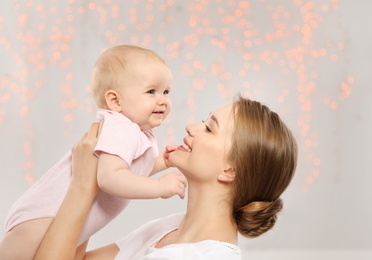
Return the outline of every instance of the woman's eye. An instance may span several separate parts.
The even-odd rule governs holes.
[[[201,121],[204,123],[207,133],[208,132],[212,132],[208,125],[206,124],[204,120]]]

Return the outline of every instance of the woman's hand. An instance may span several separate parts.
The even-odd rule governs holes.
[[[87,134],[76,144],[72,150],[72,179],[65,198],[41,243],[34,258],[36,260],[44,260],[48,259],[61,260],[75,259],[78,243],[83,227],[88,215],[90,208],[98,190],[96,177],[98,158],[93,154],[93,150],[97,142],[100,128],[100,123],[93,123],[90,128]],[[84,251],[81,256],[83,257]]]
[[[78,143],[76,143],[72,150],[72,177],[71,186],[73,185],[80,189],[84,190],[90,194],[95,196],[98,190],[97,179],[97,170],[98,158],[94,154],[94,148],[96,145],[100,131],[102,123],[93,123],[88,131],[82,138]]]

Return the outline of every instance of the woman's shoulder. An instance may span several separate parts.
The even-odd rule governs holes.
[[[149,231],[149,229],[151,229],[153,234],[154,233],[168,231],[178,227],[182,220],[185,214],[186,213],[175,213],[170,215],[152,220],[139,227],[136,231],[138,232]]]
[[[136,229],[126,236],[115,242],[118,247],[119,247],[120,251],[116,259],[139,259],[147,254],[148,248],[152,246],[161,239],[164,235],[177,228],[182,220],[184,213],[177,213],[150,221]]]

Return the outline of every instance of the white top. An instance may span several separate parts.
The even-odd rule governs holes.
[[[229,243],[212,240],[206,240],[195,243],[172,244],[161,248],[154,248],[157,242],[170,232],[177,229],[185,213],[180,213],[168,216],[164,218],[157,219],[149,222],[135,230],[125,237],[117,241],[116,243],[120,250],[115,259],[118,260],[130,260],[134,259],[151,260],[175,260],[188,259],[193,260],[197,259],[230,260],[241,260],[241,252],[238,246]]]

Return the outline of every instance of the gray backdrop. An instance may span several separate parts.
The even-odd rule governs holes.
[[[90,75],[93,64],[103,50],[116,44],[133,44],[156,50],[166,61],[174,72],[173,110],[164,124],[155,130],[161,150],[167,144],[182,143],[185,125],[205,119],[210,111],[226,102],[230,102],[238,92],[264,103],[280,114],[293,131],[298,141],[300,152],[298,169],[290,188],[283,195],[285,206],[274,229],[261,237],[254,239],[239,239],[246,259],[372,259],[372,207],[371,136],[372,128],[370,100],[372,96],[371,79],[371,1],[304,0],[208,1],[141,0],[125,1],[112,0],[90,1],[80,0],[58,1],[21,1],[3,1],[0,5],[0,193],[0,223],[4,222],[7,212],[14,201],[66,152],[80,138],[94,118],[96,108],[89,90]],[[114,221],[91,239],[90,249],[110,243],[149,220],[185,209],[185,201],[176,198],[165,200],[135,201]]]

